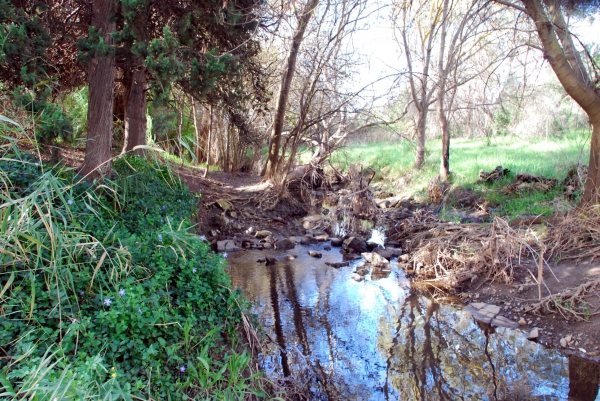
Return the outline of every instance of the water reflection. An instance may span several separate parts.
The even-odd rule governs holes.
[[[373,281],[369,275],[363,283],[352,280],[350,276],[360,261],[338,269],[326,266],[324,262],[339,262],[342,255],[335,249],[328,251],[321,249],[323,259],[310,258],[305,248],[299,247],[290,252],[299,256],[294,260],[286,260],[283,253],[272,253],[281,260],[273,266],[255,263],[264,253],[248,251],[230,255],[230,271],[234,285],[241,287],[274,343],[264,358],[264,367],[272,377],[291,375],[308,386],[311,400],[521,400],[525,399],[600,401],[598,394],[599,373],[597,365],[575,358],[568,359],[556,352],[529,341],[518,331],[478,325],[470,315],[447,305],[440,305],[410,290],[402,271],[393,264],[392,272],[388,277]]]

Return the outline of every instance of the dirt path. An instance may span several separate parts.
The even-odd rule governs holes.
[[[265,210],[261,204],[265,199],[265,195],[270,193],[271,185],[261,181],[261,177],[254,176],[244,173],[233,174],[214,171],[209,172],[208,177],[203,177],[204,169],[197,169],[181,166],[174,166],[174,170],[182,179],[192,192],[201,194],[197,219],[199,233],[205,235],[213,242],[239,236],[250,236],[257,231],[268,230],[272,232],[274,238],[279,239],[302,234],[303,230],[295,223],[303,215],[302,211],[282,204],[271,210]]]

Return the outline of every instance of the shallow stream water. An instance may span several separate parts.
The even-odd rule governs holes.
[[[567,358],[556,351],[527,340],[521,331],[479,325],[470,314],[450,305],[440,304],[410,289],[410,282],[393,262],[390,276],[382,278],[367,276],[363,282],[356,282],[351,277],[357,265],[364,263],[361,259],[338,269],[327,266],[325,262],[341,262],[339,248],[326,251],[319,245],[311,248],[321,251],[324,257],[318,260],[307,255],[308,248],[299,246],[287,252],[270,251],[269,255],[279,259],[276,265],[268,266],[255,262],[266,255],[264,251],[240,251],[229,256],[233,285],[241,288],[272,341],[263,359],[263,367],[272,378],[291,376],[310,389],[309,400],[561,400],[600,401],[598,392],[600,369],[597,365],[575,357]],[[287,254],[298,255],[297,259],[286,260]]]

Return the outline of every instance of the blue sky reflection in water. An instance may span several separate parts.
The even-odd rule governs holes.
[[[440,305],[410,290],[403,272],[394,265],[389,277],[375,280],[369,274],[363,282],[353,281],[350,276],[359,262],[337,269],[327,266],[325,262],[341,262],[340,250],[323,251],[322,245],[316,248],[324,253],[322,260],[307,256],[308,249],[300,246],[289,252],[271,252],[280,261],[272,267],[255,262],[265,254],[257,251],[243,251],[230,255],[230,271],[234,286],[240,286],[271,338],[287,350],[284,354],[273,344],[264,358],[264,367],[272,377],[291,375],[301,382],[309,384],[312,400],[450,400],[459,399],[482,400],[506,399],[567,400],[569,395],[569,360],[559,353],[527,340],[519,330],[481,328],[469,314],[448,305]],[[298,255],[297,259],[290,261],[283,258],[287,254]],[[587,383],[581,385],[598,387],[598,382]],[[591,398],[600,401],[600,395]]]

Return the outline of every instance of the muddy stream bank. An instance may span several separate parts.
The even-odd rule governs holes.
[[[406,400],[411,399],[444,400],[464,399],[477,400],[600,400],[598,393],[600,367],[594,362],[574,356],[569,357],[527,339],[528,334],[517,329],[494,327],[478,321],[461,307],[438,303],[412,288],[410,281],[393,259],[388,277],[374,277],[368,273],[360,283],[351,278],[356,269],[365,262],[361,259],[339,268],[328,266],[325,262],[335,263],[342,259],[338,248],[329,249],[324,243],[309,247],[299,246],[290,251],[240,250],[229,255],[231,277],[234,286],[241,288],[271,341],[262,359],[263,367],[274,380],[291,377],[307,389],[307,400]],[[269,265],[257,262],[267,256],[276,257],[277,263]],[[309,249],[322,252],[322,259],[308,256]]]

